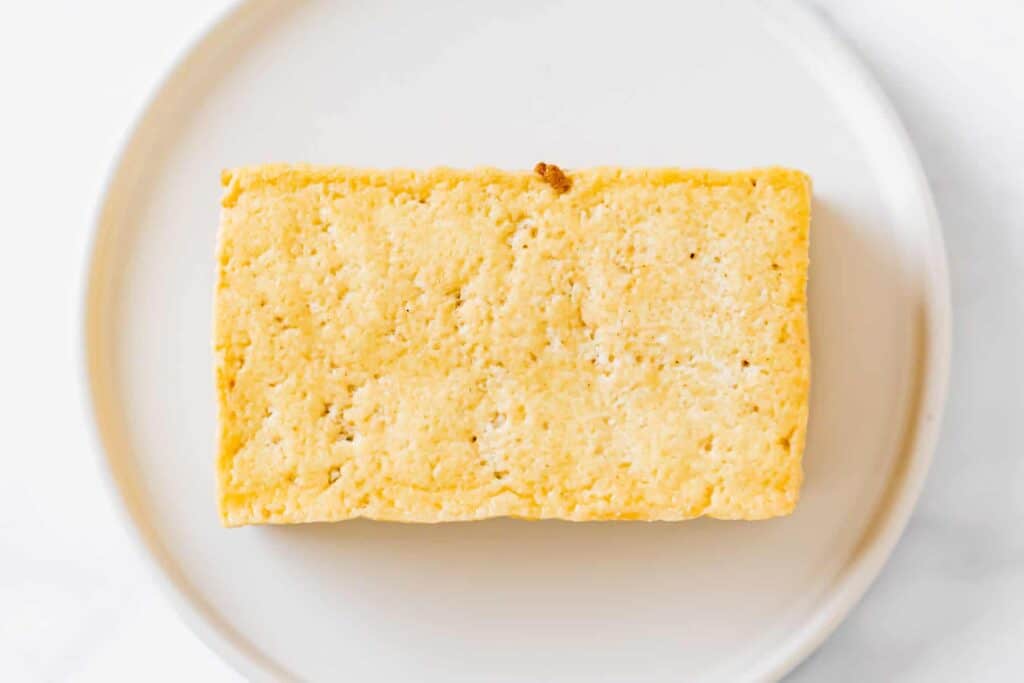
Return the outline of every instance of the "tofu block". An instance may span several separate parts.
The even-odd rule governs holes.
[[[214,344],[219,415],[217,468],[220,517],[226,526],[344,520],[359,517],[407,522],[439,522],[497,517],[580,520],[680,520],[697,517],[755,520],[789,514],[798,501],[807,416],[810,363],[806,315],[810,182],[802,172],[775,167],[738,172],[666,169],[597,168],[566,171],[540,163],[534,172],[491,169],[378,170],[278,165],[224,171],[215,301]]]

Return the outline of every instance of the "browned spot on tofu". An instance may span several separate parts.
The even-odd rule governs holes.
[[[567,192],[571,187],[571,181],[564,171],[554,164],[549,164],[542,162],[538,162],[533,170],[545,180],[554,190],[560,194]]]

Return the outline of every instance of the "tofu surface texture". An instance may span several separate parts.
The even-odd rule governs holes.
[[[214,353],[219,416],[216,463],[221,521],[227,526],[343,520],[358,517],[409,522],[472,520],[500,516],[578,520],[680,520],[697,517],[756,520],[791,513],[801,488],[810,374],[806,303],[811,188],[806,174],[778,167],[732,172],[698,170],[607,168],[526,171],[433,169],[424,171],[269,165],[224,171],[214,318]]]

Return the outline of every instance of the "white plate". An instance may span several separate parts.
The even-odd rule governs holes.
[[[777,678],[798,663],[842,618],[880,569],[907,520],[929,464],[945,389],[949,344],[948,286],[940,231],[916,157],[891,110],[864,71],[811,15],[788,3],[409,2],[255,2],[242,6],[216,24],[174,69],[139,122],[108,185],[100,214],[85,304],[85,360],[104,461],[135,534],[184,616],[208,643],[250,678],[466,680],[737,680]],[[793,517],[762,523],[691,522],[675,524],[516,522],[413,526],[364,522],[224,531],[216,518],[213,466],[214,402],[209,338],[220,168],[267,161],[303,161],[375,166],[494,165],[523,169],[542,159],[573,167],[602,164],[744,167],[777,163],[806,169],[815,180],[810,296],[814,380],[803,500]]]

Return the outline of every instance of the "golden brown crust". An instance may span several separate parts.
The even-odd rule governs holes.
[[[530,172],[443,169],[378,171],[332,167],[260,166],[224,173],[214,332],[220,418],[218,468],[222,520],[228,525],[340,520],[354,517],[427,522],[509,516],[529,518],[677,520],[700,516],[757,520],[791,512],[799,496],[810,371],[805,297],[810,191],[806,175],[782,168],[730,173],[700,170],[599,168],[572,171],[572,192],[556,195]]]

